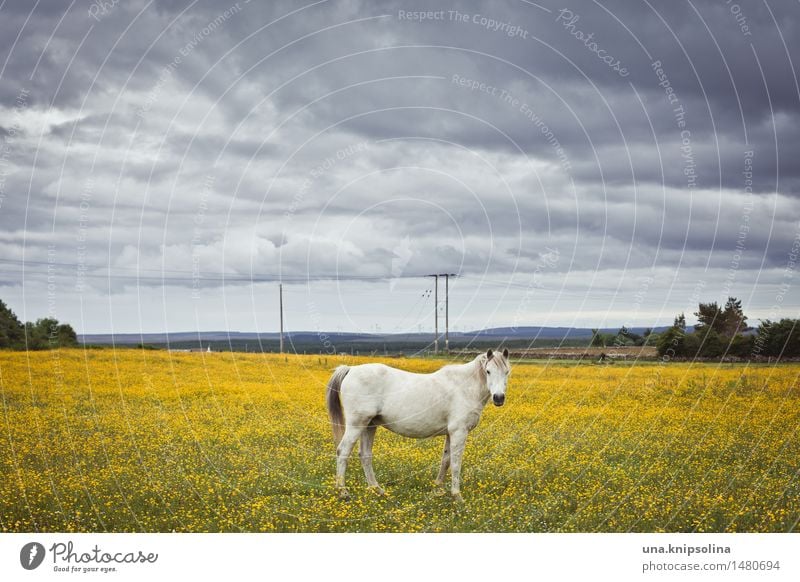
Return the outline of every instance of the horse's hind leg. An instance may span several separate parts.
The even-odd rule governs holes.
[[[445,492],[443,488],[446,477],[447,471],[450,465],[450,437],[448,433],[446,437],[441,463],[438,475],[434,483],[440,492]]]
[[[372,450],[377,427],[376,425],[368,425],[361,434],[360,443],[360,457],[362,465],[368,485],[379,495],[383,495],[385,492],[380,486],[375,476],[372,461],[373,457]]]
[[[345,499],[349,498],[349,493],[345,485],[345,474],[348,459],[356,442],[365,427],[348,424],[345,429],[342,439],[337,448],[337,463],[336,484],[339,490],[340,497]]]

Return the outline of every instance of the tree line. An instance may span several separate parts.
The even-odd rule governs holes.
[[[684,314],[680,314],[675,318],[672,326],[660,335],[656,344],[659,356],[665,359],[677,358],[708,358],[715,359],[728,356],[749,360],[764,357],[785,359],[800,357],[800,319],[784,318],[778,321],[763,320],[756,329],[747,325],[748,318],[743,312],[740,300],[730,296],[725,305],[721,306],[716,302],[698,304],[698,311],[693,313],[698,321],[693,331],[688,332]]]
[[[22,323],[14,313],[4,302],[0,299],[0,349],[31,350],[41,350],[62,347],[78,346],[77,335],[71,325],[59,322],[56,318],[41,318],[33,322]]]
[[[641,334],[632,333],[625,325],[615,334],[604,334],[593,328],[590,345],[594,347],[655,346],[659,357],[665,360],[676,358],[683,359],[718,359],[724,357],[732,357],[749,360],[763,358],[800,358],[800,319],[783,318],[778,321],[763,320],[756,329],[747,325],[748,318],[743,312],[741,301],[734,297],[729,297],[723,307],[716,302],[699,303],[698,309],[694,314],[698,322],[691,331],[687,327],[684,313],[677,315],[671,327],[659,334],[648,328]]]
[[[616,333],[604,334],[597,329],[592,329],[592,336],[590,343],[590,347],[610,347],[633,346],[642,346],[652,344],[653,339],[657,337],[652,328],[646,328],[642,334],[638,334],[623,325]]]

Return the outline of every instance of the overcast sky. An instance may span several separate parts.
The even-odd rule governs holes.
[[[0,295],[23,320],[55,315],[85,333],[213,330],[274,331],[278,328],[277,281],[284,280],[287,328],[295,330],[431,331],[434,306],[430,273],[452,273],[450,319],[456,329],[532,325],[610,326],[664,324],[704,302],[739,296],[751,320],[796,316],[800,306],[795,258],[800,247],[800,113],[800,6],[797,2],[657,1],[357,2],[191,2],[10,0],[0,3]]]

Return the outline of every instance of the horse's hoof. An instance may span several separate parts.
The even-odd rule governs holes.
[[[378,486],[370,487],[370,489],[378,496],[386,496],[386,492],[382,487]]]
[[[459,493],[455,493],[451,496],[455,502],[459,504],[463,504],[464,500],[461,494]]]
[[[343,488],[339,490],[339,498],[344,501],[346,501],[350,500],[350,495],[348,490]]]
[[[444,496],[447,492],[443,484],[442,483],[434,482],[434,487],[433,494],[436,496]]]

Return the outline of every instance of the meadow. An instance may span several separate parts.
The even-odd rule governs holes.
[[[433,484],[444,439],[410,440],[379,430],[375,446],[375,472],[389,495],[380,498],[367,489],[356,454],[351,460],[347,476],[352,500],[341,502],[333,488],[334,448],[324,404],[324,386],[336,364],[368,361],[358,358],[228,353],[170,353],[159,350],[73,350],[0,354],[0,529],[4,532],[57,531],[80,532],[327,532],[438,531],[589,532],[663,531],[678,532],[781,532],[797,530],[800,517],[800,365],[668,364],[572,364],[553,362],[516,364],[511,377],[506,406],[488,408],[467,442],[463,473],[463,506],[434,493]],[[414,371],[435,371],[443,361],[391,359],[386,363]]]

